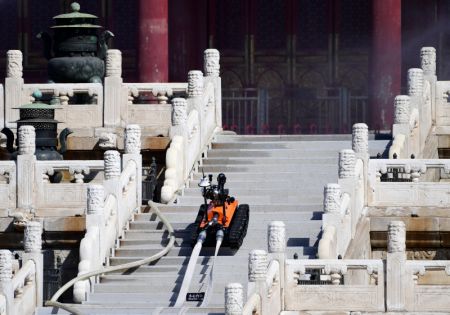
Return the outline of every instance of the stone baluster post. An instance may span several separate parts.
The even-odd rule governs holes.
[[[286,227],[283,221],[271,221],[268,226],[268,250],[269,256],[272,259],[278,260],[280,268],[280,285],[281,293],[280,295],[281,299],[280,303],[281,309],[284,309],[284,301],[283,294],[285,285],[284,281],[285,277],[284,269],[286,256]]]
[[[408,280],[408,275],[406,271],[406,230],[404,222],[400,221],[391,221],[388,226],[388,240],[386,266],[386,304],[388,312],[395,311],[406,311],[407,290],[407,286],[412,283],[412,278]]]
[[[124,145],[125,151],[122,158],[123,160],[123,167],[126,167],[127,163],[132,160],[136,163],[137,167],[136,174],[136,178],[135,178],[137,185],[136,195],[138,208],[139,210],[142,203],[142,166],[141,143],[141,130],[139,125],[135,124],[131,124],[126,126],[125,131],[125,141]]]
[[[105,103],[104,112],[104,126],[107,128],[113,128],[120,127],[121,117],[121,106],[127,106],[128,91],[123,86],[123,80],[121,76],[122,72],[122,55],[120,50],[116,49],[108,49],[106,56],[106,74],[104,82],[104,105]]]
[[[204,81],[203,74],[201,71],[197,70],[192,70],[188,72],[188,98],[193,98],[201,96],[203,93]]]
[[[355,171],[356,159],[355,152],[352,150],[348,149],[344,149],[339,152],[339,169],[338,171],[339,179],[346,179],[348,178],[353,179],[355,176]]]
[[[327,214],[339,214],[340,210],[341,202],[341,188],[339,184],[329,183],[324,188],[324,204],[323,202],[324,209],[324,213]]]
[[[222,120],[221,99],[222,101],[220,70],[220,54],[218,50],[214,49],[206,49],[204,52],[204,64],[205,80],[213,82],[214,86],[214,93],[215,109],[216,123],[217,127],[222,128]]]
[[[352,132],[352,148],[355,153],[357,157],[362,157],[360,158],[367,159],[368,157],[368,128],[366,124],[362,123],[358,123],[353,125]]]
[[[0,250],[0,294],[4,295],[6,300],[6,314],[11,315],[18,315],[14,313],[14,292],[12,282],[12,253],[8,250]]]
[[[409,124],[410,118],[410,97],[406,95],[399,95],[395,97],[394,104],[394,124]]]
[[[421,67],[425,76],[436,76],[436,49],[433,47],[422,47],[420,53],[421,63]]]
[[[95,243],[95,247],[96,257],[92,257],[92,261],[93,260],[96,267],[101,267],[103,262],[101,257],[102,248],[101,250],[103,235],[102,230],[105,224],[104,220],[105,192],[104,185],[92,184],[87,187],[87,205],[86,224],[86,228],[89,233],[93,233],[96,235],[93,239]]]
[[[40,222],[36,221],[28,221],[24,233],[24,252],[22,258],[23,263],[31,259],[35,264],[36,272],[36,281],[35,285],[36,287],[36,300],[37,306],[43,306],[43,286],[44,274],[43,276],[44,269],[42,247],[42,226]]]
[[[419,68],[412,68],[408,70],[408,95],[411,97],[421,97],[423,94],[423,84],[424,86],[423,70]]]
[[[423,47],[420,54],[421,60],[421,67],[423,71],[424,76],[424,80],[428,81],[430,83],[431,93],[431,107],[430,111],[431,117],[433,122],[435,122],[436,116],[435,110],[436,84],[437,79],[436,72],[436,49],[433,47]]]
[[[121,219],[121,215],[123,210],[122,203],[122,190],[120,186],[120,177],[122,169],[120,153],[115,150],[109,150],[104,152],[104,176],[105,180],[103,184],[105,191],[105,195],[112,194],[117,198],[117,225],[118,231],[122,231],[123,223]]]
[[[22,209],[25,212],[31,212],[34,204],[33,195],[33,188],[35,184],[35,167],[34,165],[36,161],[35,150],[35,130],[33,126],[20,126],[18,133],[18,141],[19,139],[17,162],[17,194],[18,208]]]
[[[410,68],[407,74],[408,90],[408,94],[410,97],[411,110],[416,109],[418,110],[420,115],[421,110],[421,106],[424,102],[423,97],[424,83],[424,79],[423,70],[419,68]]]
[[[226,286],[225,291],[225,315],[242,315],[243,310],[244,306],[244,293],[242,285],[239,283],[231,283]]]
[[[172,125],[170,129],[170,138],[172,139],[178,135],[186,139],[188,130],[187,129],[186,123],[188,115],[188,103],[186,99],[182,98],[172,98]]]
[[[109,180],[114,179],[120,177],[121,169],[121,164],[120,155],[118,151],[113,150],[109,150],[104,152],[104,174],[105,180]]]
[[[198,70],[193,70],[188,72],[188,97],[187,101],[188,103],[187,107],[188,107],[187,111],[188,115],[194,109],[198,111],[199,126],[200,138],[201,140],[197,149],[199,152],[204,146],[204,130],[205,122],[203,121],[204,117],[203,112],[204,107],[202,95],[203,95],[204,84],[204,80],[203,73]]]
[[[252,292],[261,293],[265,286],[265,277],[267,272],[268,262],[268,255],[266,251],[262,250],[253,250],[249,253],[248,270],[248,286],[247,291],[248,293]]]
[[[364,165],[364,169],[363,171],[365,180],[367,178],[367,174],[369,157],[369,149],[368,147],[369,143],[368,128],[366,124],[362,123],[358,123],[353,125],[352,130],[352,148],[355,153],[355,157],[362,160]],[[365,202],[367,205],[367,189],[366,185],[368,184],[364,180],[364,190]]]
[[[344,227],[347,236],[349,241],[355,235],[357,222],[358,222],[360,214],[364,206],[364,178],[360,176],[356,177],[356,156],[354,151],[350,149],[344,149],[339,152],[338,173],[338,183],[341,187],[341,192],[350,195],[350,218],[344,218],[343,224],[349,224],[352,228]],[[347,235],[351,230],[351,234]]]
[[[22,105],[24,100],[22,95],[24,82],[23,77],[23,58],[21,50],[8,50],[7,53],[7,65],[5,83],[5,115],[4,119],[6,127],[11,128],[16,128],[16,122],[19,118],[19,111],[20,110],[16,109]],[[3,113],[0,113],[0,117],[2,117]]]

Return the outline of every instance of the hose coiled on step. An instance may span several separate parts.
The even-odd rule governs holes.
[[[51,299],[45,302],[45,306],[61,308],[75,315],[83,315],[85,314],[71,306],[61,303],[57,301],[62,294],[74,284],[79,281],[85,280],[91,277],[115,271],[129,269],[141,266],[152,262],[159,259],[164,256],[173,248],[175,241],[174,229],[165,216],[159,210],[156,203],[149,201],[150,210],[153,210],[160,220],[167,228],[170,237],[169,242],[165,248],[156,254],[152,256],[136,261],[115,266],[112,266],[93,271],[76,277],[68,282],[63,286],[53,295]]]

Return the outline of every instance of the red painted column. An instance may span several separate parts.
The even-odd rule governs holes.
[[[139,17],[138,60],[139,82],[168,82],[168,0],[139,0]]]
[[[401,84],[401,0],[372,0],[373,12],[373,41],[370,72],[371,76],[370,124],[370,129],[381,130],[389,130],[392,128],[394,108],[393,103],[395,96],[400,94]]]

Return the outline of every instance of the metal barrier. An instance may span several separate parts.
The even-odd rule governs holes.
[[[354,123],[366,121],[368,96],[353,96],[347,88],[340,87],[338,88],[326,88],[319,90],[302,88],[268,89],[245,88],[241,89],[223,89],[222,111],[224,129],[234,131],[240,134],[312,134],[347,133],[351,132],[351,127]]]

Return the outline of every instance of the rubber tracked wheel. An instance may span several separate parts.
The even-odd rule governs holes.
[[[249,205],[245,204],[241,204],[243,205],[239,205],[234,214],[229,228],[229,232],[228,243],[230,248],[235,249],[239,249],[242,244],[247,232],[249,220]]]
[[[200,225],[204,217],[207,207],[205,204],[202,204],[199,209],[197,216],[193,225],[192,224],[191,239],[191,246],[193,247],[197,243],[197,239],[200,231]]]

